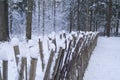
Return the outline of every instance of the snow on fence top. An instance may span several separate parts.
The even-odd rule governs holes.
[[[68,70],[66,70],[73,66],[71,66],[77,59],[81,55],[83,54],[85,49],[89,50],[90,53],[93,51],[88,49],[91,45],[93,47],[91,48],[92,50],[95,46],[94,43],[98,40],[96,40],[98,32],[83,32],[81,31],[77,32],[67,33],[64,31],[60,32],[62,33],[57,34],[53,32],[52,34],[44,36],[45,37],[41,36],[38,38],[34,38],[28,42],[23,41],[21,42],[17,39],[15,38],[11,40],[11,42],[0,43],[0,61],[5,60],[9,61],[9,66],[10,72],[8,69],[8,79],[11,80],[15,80],[21,77],[26,78],[26,79],[31,77],[31,76],[29,76],[34,74],[30,74],[32,70],[37,75],[32,76],[32,78],[32,79],[35,78],[35,80],[48,80],[53,79],[57,80],[62,78],[65,79],[70,75]],[[9,74],[16,74],[16,71],[18,74],[11,77]],[[26,67],[25,70],[22,71],[21,66],[22,68]],[[25,75],[19,75],[21,74],[25,74]],[[2,63],[0,66],[2,67]],[[26,74],[25,73],[23,72],[26,72]],[[30,62],[31,60],[31,64]],[[24,76],[26,77],[23,77]]]

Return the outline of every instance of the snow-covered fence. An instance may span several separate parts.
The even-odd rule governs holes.
[[[57,80],[61,79],[61,80],[65,79],[70,80],[82,80],[82,78],[84,74],[86,68],[92,52],[96,45],[97,41],[97,36],[98,36],[97,32],[74,32],[70,33],[62,32],[58,34],[54,33],[51,34],[43,37],[43,36],[38,37],[40,38],[35,38],[27,42],[26,41],[20,42],[16,39],[10,40],[12,41],[8,43],[4,43],[0,44],[0,55],[1,55],[0,59],[2,56],[4,61],[4,57],[7,58],[8,56],[7,62],[8,60],[8,67],[6,70],[8,69],[9,70],[5,72],[8,72],[8,80],[52,80]],[[12,74],[14,74],[11,78],[10,74],[12,73],[12,71],[16,72]],[[0,74],[2,70],[3,71],[3,66],[1,67]],[[0,78],[2,77],[3,79],[3,72]],[[7,53],[5,54],[1,54],[2,53]]]
[[[49,59],[48,64],[52,64],[51,62],[53,59],[56,53],[57,55],[57,57],[54,62],[55,62],[54,67],[54,68],[51,67],[51,65],[47,65],[46,74],[45,72],[44,80],[51,80],[49,79],[57,80],[61,79],[62,80],[66,79],[71,80],[81,80],[83,76],[88,63],[90,57],[92,52],[96,45],[97,41],[97,33],[93,33],[89,32],[88,33],[80,32],[75,32],[70,35],[66,37],[65,38],[66,34],[65,33],[61,34],[60,35],[61,42],[63,42],[61,46],[60,44],[58,48],[57,46],[57,51],[59,52],[55,53],[52,53],[52,58],[50,55]],[[50,72],[50,69],[54,69],[53,70],[53,72]],[[57,41],[56,43],[58,44]]]

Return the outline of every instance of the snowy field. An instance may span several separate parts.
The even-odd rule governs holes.
[[[92,56],[91,57],[89,64],[84,77],[84,80],[120,80],[120,75],[119,77],[120,71],[120,37],[109,37],[111,38],[103,37],[99,37],[98,40],[97,46],[94,51]]]

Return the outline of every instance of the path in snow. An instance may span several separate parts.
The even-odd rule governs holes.
[[[109,37],[111,38],[104,37],[100,37],[99,36],[97,45],[94,51],[92,56],[91,57],[89,64],[84,77],[84,80],[120,80],[120,74],[119,76],[120,72],[120,37]]]

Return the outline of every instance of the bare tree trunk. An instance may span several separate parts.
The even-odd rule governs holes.
[[[11,13],[10,18],[10,24],[9,31],[10,29],[10,34],[12,34],[12,27],[13,17]]]
[[[70,10],[70,31],[68,32],[72,32],[72,12]]]
[[[119,20],[117,20],[116,31],[116,37],[118,35],[119,29]]]
[[[45,29],[44,31],[45,25],[45,0],[43,0],[43,18],[42,25],[43,31],[43,35],[44,37],[44,33]]]
[[[38,28],[40,28],[40,16],[41,18],[40,13],[40,1],[42,0],[38,0]]]
[[[8,24],[8,1],[6,0],[1,0],[0,3],[0,41],[5,41],[9,39],[9,35]]]
[[[80,30],[80,0],[77,0],[78,5],[77,6],[77,10],[78,8],[77,13],[77,28],[79,32]]]
[[[93,11],[91,9],[90,13],[91,11],[90,16],[90,31],[92,31],[92,24],[93,20],[92,19],[93,15]]]
[[[70,27],[69,32],[73,31],[72,30],[73,25],[73,21],[71,20],[73,20],[73,16],[71,15],[73,15],[72,8],[72,3],[70,1],[70,9],[69,18],[70,22],[69,20]]]
[[[110,34],[110,30],[111,24],[112,12],[112,0],[109,0],[108,5],[108,9],[107,13],[108,11],[107,15],[107,19],[106,30],[107,28],[106,34],[109,38]]]
[[[28,0],[28,5],[27,18],[26,31],[26,38],[27,40],[31,39],[32,31],[32,17],[33,5],[33,0]]]
[[[54,6],[53,5],[54,11],[54,21],[53,25],[54,27],[54,31],[56,31],[56,0],[54,0],[53,4]]]
[[[87,12],[85,13],[87,14],[86,17],[86,26],[85,31],[89,31],[90,30],[90,26],[89,13],[89,0],[87,0],[87,5],[86,3],[87,7],[86,5]]]

